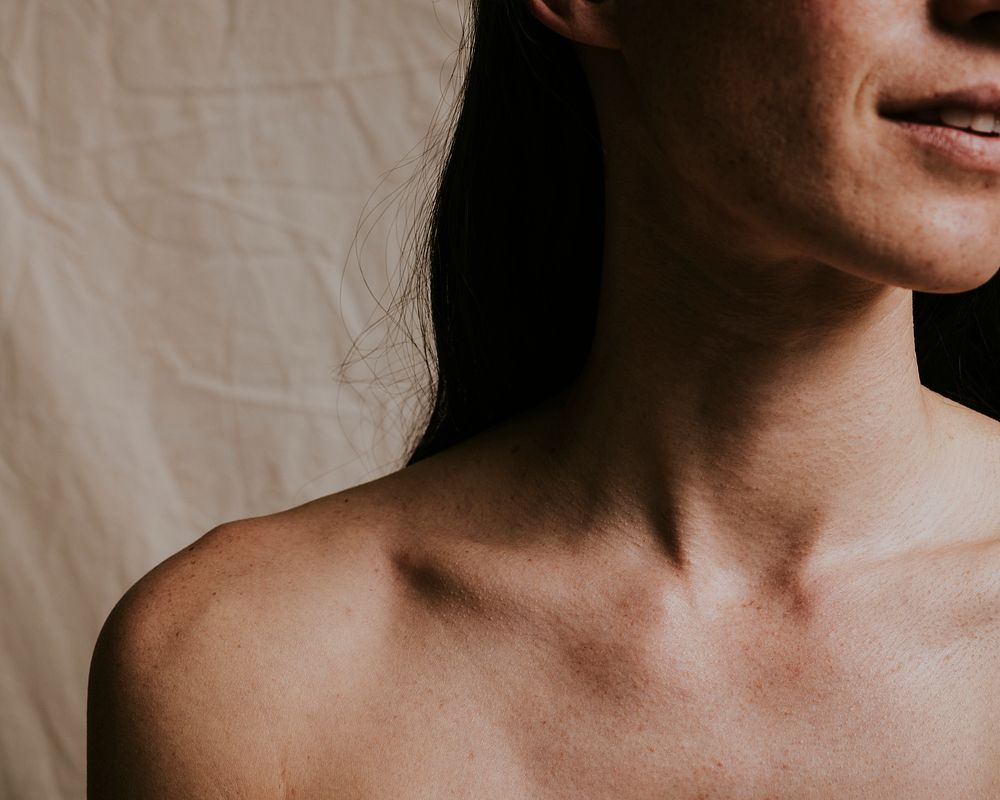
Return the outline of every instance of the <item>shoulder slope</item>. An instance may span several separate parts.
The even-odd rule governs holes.
[[[376,640],[386,628],[388,566],[378,526],[326,510],[324,522],[300,509],[222,524],[158,565],[128,590],[108,616],[96,643],[91,663],[88,696],[88,794],[90,798],[244,797],[285,797],[285,774],[297,774],[295,742],[309,734],[304,728],[320,706],[343,715],[345,729],[368,662],[379,649]]]

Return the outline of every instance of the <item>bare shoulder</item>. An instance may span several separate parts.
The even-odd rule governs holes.
[[[307,750],[296,745],[303,740],[325,745],[324,758],[351,757],[346,743],[366,689],[366,678],[384,653],[393,593],[387,542],[399,523],[390,477],[273,515],[224,523],[155,567],[122,597],[103,626],[92,657],[88,698],[88,796],[92,798],[285,798],[295,776],[307,774]]]

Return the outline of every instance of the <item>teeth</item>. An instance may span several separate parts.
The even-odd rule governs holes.
[[[952,108],[947,108],[940,111],[940,121],[946,125],[957,128],[975,131],[979,133],[1000,133],[1000,117],[991,112],[974,112],[968,109]]]
[[[972,129],[978,133],[993,133],[993,128],[996,123],[996,118],[988,111],[972,114]]]
[[[964,109],[943,109],[940,113],[941,121],[950,126],[965,129],[970,127],[973,117],[972,112]]]
[[[982,112],[974,114],[971,124],[972,129],[978,132],[985,133],[992,133],[996,125],[996,118],[994,114],[990,112]]]

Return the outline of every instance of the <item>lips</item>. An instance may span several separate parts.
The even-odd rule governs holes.
[[[1000,139],[1000,87],[991,84],[980,85],[954,91],[938,92],[919,98],[888,100],[879,105],[880,116],[916,132],[925,131],[931,138],[924,137],[927,142],[943,145],[953,152],[956,145],[968,155],[972,155],[965,143],[969,138],[982,141]],[[990,155],[989,161],[995,162],[995,154],[990,150],[986,150]],[[975,161],[982,161],[982,157],[975,157]]]
[[[934,163],[947,163],[963,171],[983,174],[1000,175],[1000,136],[996,133],[982,133],[966,128],[947,124],[941,121],[912,120],[907,118],[906,112],[897,112],[898,116],[881,115],[886,123],[912,145],[916,147],[926,156],[930,156]],[[958,121],[972,120],[971,111],[956,112],[963,115],[960,120],[946,110],[944,115]],[[986,112],[977,112],[994,119],[993,114]],[[925,110],[913,114],[927,114],[932,112]],[[926,167],[933,162],[922,159]]]
[[[956,90],[936,92],[919,97],[907,98],[892,98],[883,100],[878,107],[879,114],[891,118],[899,118],[916,119],[918,114],[952,108],[964,109],[974,113],[991,113],[1000,116],[1000,84],[981,84]]]

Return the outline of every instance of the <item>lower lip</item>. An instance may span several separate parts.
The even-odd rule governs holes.
[[[968,169],[986,172],[1000,173],[1000,136],[990,137],[980,136],[950,127],[899,120],[889,120],[921,144],[947,157],[954,162]]]

